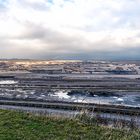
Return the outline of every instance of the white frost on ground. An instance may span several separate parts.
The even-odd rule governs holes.
[[[2,80],[1,82],[0,80],[0,85],[5,84],[15,84],[19,82],[12,80]]]
[[[120,98],[116,99],[119,101],[124,101],[124,99]]]
[[[59,92],[55,92],[55,96],[57,96],[61,99],[65,98],[66,99],[70,98],[71,97],[67,95],[67,92],[61,91],[57,91]]]

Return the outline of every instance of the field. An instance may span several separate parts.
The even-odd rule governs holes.
[[[93,123],[92,124],[86,123],[78,119],[72,120],[74,119],[66,119],[58,117],[49,117],[33,116],[35,115],[20,112],[0,110],[0,140],[139,140],[140,138],[140,134],[138,130],[130,130],[116,129],[110,128],[103,126],[99,126]]]

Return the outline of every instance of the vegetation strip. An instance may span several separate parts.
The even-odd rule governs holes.
[[[78,119],[75,120],[71,119],[63,119],[56,116],[57,117],[45,117],[35,116],[31,114],[27,113],[29,114],[19,112],[11,111],[0,110],[0,140],[70,140],[121,140],[138,140],[140,139],[140,135],[139,130],[133,130],[115,129],[96,125],[96,123],[86,123]]]

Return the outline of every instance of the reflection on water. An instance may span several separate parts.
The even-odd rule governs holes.
[[[81,95],[78,90],[77,95],[75,91],[75,93],[70,95],[69,92],[70,91],[60,90],[60,91],[56,91],[55,93],[55,97],[59,97],[57,98],[69,101],[78,102],[90,103],[107,104],[119,104],[131,106],[140,106],[140,97],[139,93],[135,92],[129,93],[130,94],[124,93],[119,94],[117,93],[108,95],[99,94],[97,95],[95,94],[92,96],[88,94],[83,94],[81,91]],[[54,97],[53,93],[51,96]],[[116,96],[114,95],[116,94]]]
[[[70,90],[72,89],[66,90],[51,90],[38,88],[32,89],[14,88],[0,88],[0,99],[22,99],[27,100],[55,100],[73,102],[81,102],[88,103],[107,104],[118,104],[130,106],[139,106],[140,108],[140,93],[138,92],[125,92],[120,91],[116,92],[110,91],[89,91],[84,89],[78,90]],[[15,81],[10,80],[6,81],[0,81],[0,84],[11,84],[11,83],[15,84],[17,82]]]

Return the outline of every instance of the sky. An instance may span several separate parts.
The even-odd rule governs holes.
[[[0,58],[6,58],[45,59],[80,59],[84,60],[91,59],[100,59],[104,60],[108,59],[119,60],[140,60],[140,0],[0,0]]]

